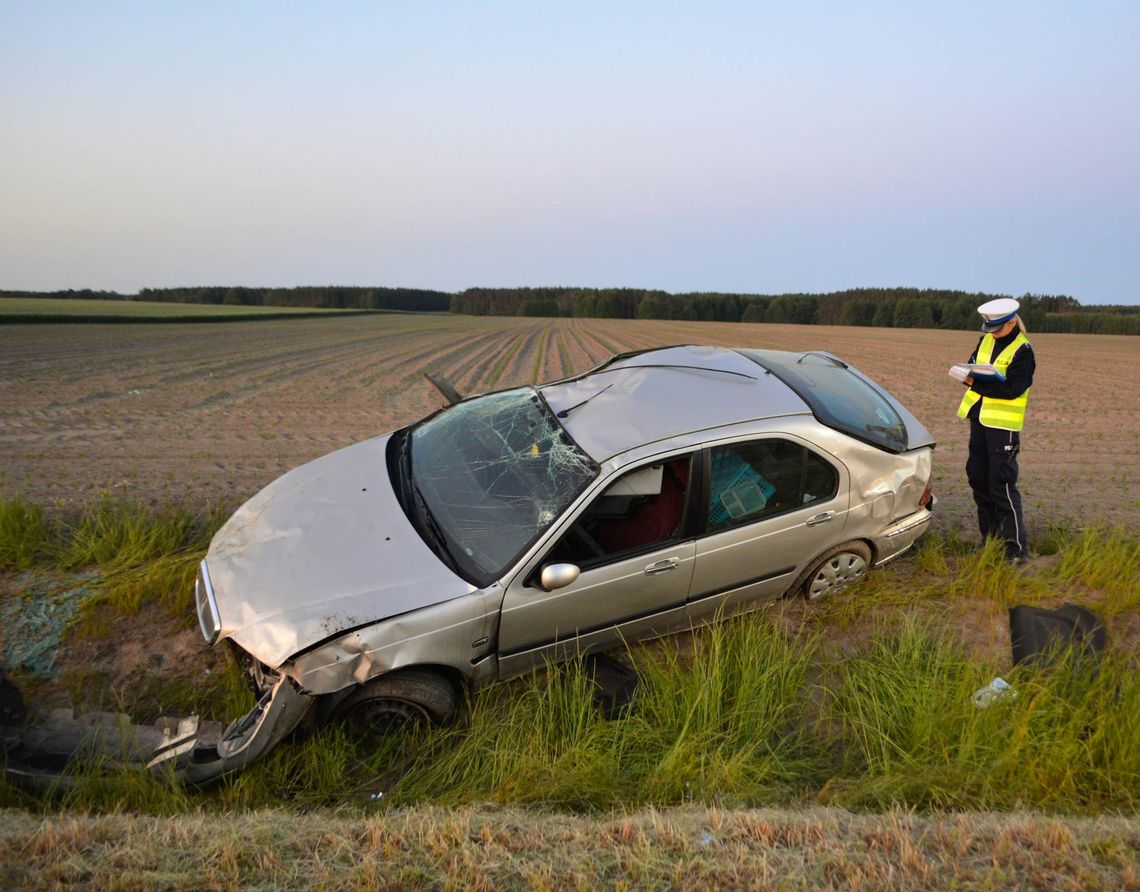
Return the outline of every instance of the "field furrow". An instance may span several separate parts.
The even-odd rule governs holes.
[[[499,361],[514,337],[514,333],[504,332],[495,332],[488,335],[482,348],[471,354],[469,360],[463,364],[461,371],[453,383],[459,382],[458,387],[462,394],[483,392],[493,388],[487,383],[491,371]],[[465,345],[457,352],[464,353],[469,348]]]
[[[530,383],[534,383],[533,374],[537,352],[546,334],[546,329],[536,327],[524,335],[520,345],[507,362],[497,384],[500,388]]]
[[[426,369],[443,373],[465,394],[580,373],[618,351],[687,342],[801,351],[813,349],[832,351],[879,381],[921,418],[937,439],[934,485],[943,521],[970,528],[973,510],[963,472],[968,430],[954,415],[961,390],[946,375],[946,367],[970,355],[977,333],[754,324],[578,319],[535,319],[392,314],[381,316],[213,324],[6,326],[0,330],[0,442],[3,489],[45,502],[76,502],[108,492],[212,501],[242,499],[287,469],[322,454],[413,421],[443,404],[439,395],[421,376]],[[1023,493],[1031,523],[1057,516],[1097,519],[1137,526],[1140,508],[1140,355],[1127,337],[1030,334],[1039,362],[1021,454]]]
[[[559,329],[557,334],[558,358],[558,370],[556,375],[551,377],[561,378],[571,375],[573,371],[571,356],[567,344],[565,327]]]

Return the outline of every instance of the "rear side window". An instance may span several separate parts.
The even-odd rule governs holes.
[[[819,455],[792,441],[775,438],[715,447],[711,450],[710,461],[709,496],[707,503],[707,532],[716,532],[751,523],[834,497],[838,487],[838,475],[834,467]]]
[[[888,400],[874,387],[838,361],[825,356],[809,353],[791,361],[778,360],[767,354],[757,360],[799,395],[808,405],[821,423],[892,452],[904,451],[909,443],[905,424]]]

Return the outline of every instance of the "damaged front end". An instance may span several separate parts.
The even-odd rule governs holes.
[[[248,712],[226,725],[213,721],[201,721],[197,715],[181,718],[162,718],[151,724],[134,724],[126,714],[97,711],[76,715],[72,709],[55,709],[33,723],[19,688],[0,670],[0,759],[7,781],[34,792],[47,793],[72,786],[79,770],[133,768],[150,771],[156,777],[185,786],[204,786],[244,769],[291,734],[310,710],[315,698],[286,676],[266,671],[262,664],[247,659],[246,669],[258,700]],[[201,563],[195,590],[199,622],[207,644],[218,638],[217,609],[205,561]]]
[[[243,769],[266,753],[294,731],[313,703],[313,698],[299,689],[291,679],[282,676],[248,713],[233,722],[219,735],[212,729],[202,727],[196,716],[180,721],[175,732],[168,735],[154,751],[147,765],[149,770],[188,785],[203,785]]]

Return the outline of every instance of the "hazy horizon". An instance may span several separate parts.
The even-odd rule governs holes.
[[[636,291],[662,291],[677,296],[696,294],[731,294],[741,297],[770,298],[801,295],[825,297],[830,294],[864,289],[890,291],[916,289],[922,291],[946,292],[956,290],[907,285],[873,286],[855,286],[849,289],[837,289],[833,292],[714,292],[708,289],[698,289],[688,292],[668,292],[664,289],[648,289],[633,285],[609,286],[542,285],[523,284],[515,286],[497,286],[481,285],[469,286],[474,289],[496,290],[500,288],[541,290],[550,289],[594,289],[598,290],[625,289]],[[331,285],[316,285],[309,283],[249,286],[238,283],[201,282],[196,284],[163,286],[159,289],[243,288],[277,290],[334,288],[365,289],[405,289],[457,295],[462,294],[466,289],[447,290],[422,288],[418,286],[392,285],[388,283],[347,283]],[[0,297],[26,295],[33,297],[40,295],[49,296],[69,291],[116,295],[120,298],[137,298],[141,292],[80,287],[48,290],[14,289],[0,287]],[[1131,306],[1128,302],[1115,304],[1093,304],[1086,301],[1078,301],[1082,308],[1101,306]],[[1000,292],[983,292],[962,292],[1002,296]],[[1005,295],[1023,299],[1025,294]],[[1030,296],[1065,296],[1034,294]]]
[[[827,292],[859,287],[919,287],[1012,294],[1069,294],[1085,304],[1140,303],[1140,53],[1140,6],[1124,2],[923,5],[814,3],[584,4],[549,9],[521,3],[333,3],[311,8],[261,2],[180,7],[140,3],[20,5],[0,0],[0,289],[136,291],[143,287],[353,285],[440,289],[558,285],[749,293]]]

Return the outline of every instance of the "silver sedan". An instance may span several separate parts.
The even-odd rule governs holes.
[[[454,712],[463,692],[581,654],[680,630],[790,594],[823,599],[909,548],[931,520],[932,438],[922,424],[884,389],[832,354],[681,346],[620,355],[572,379],[462,399],[444,384],[454,403],[415,425],[341,450],[285,474],[244,505],[217,533],[198,572],[197,611],[205,639],[232,647],[262,696],[256,707],[211,741],[191,721],[160,750],[152,763],[197,783],[239,769],[284,738],[310,711],[320,720],[342,720],[366,732],[383,733],[408,720],[444,721]]]

